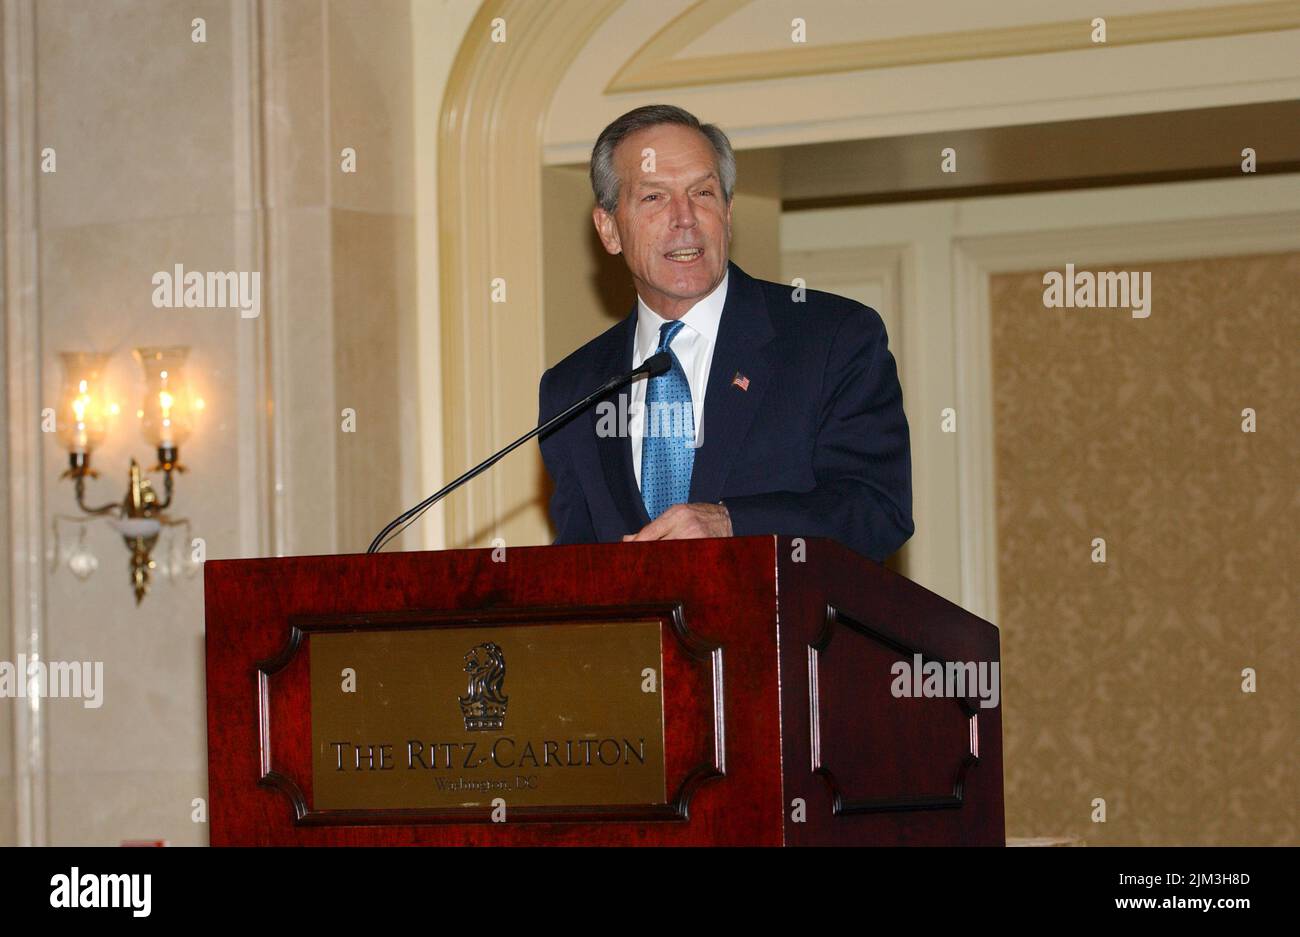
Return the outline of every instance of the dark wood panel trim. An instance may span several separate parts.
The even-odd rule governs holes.
[[[833,799],[833,814],[839,815],[960,808],[964,801],[965,782],[969,770],[979,763],[978,744],[978,705],[968,697],[954,700],[968,719],[969,728],[967,749],[960,758],[954,770],[952,795],[918,797],[897,795],[867,800],[850,800],[844,794],[842,786],[831,769],[823,763],[821,754],[820,701],[818,686],[819,655],[829,647],[837,624],[911,659],[915,654],[920,654],[924,663],[934,661],[946,666],[947,661],[935,655],[927,653],[882,630],[867,626],[828,602],[821,632],[808,647],[809,673],[810,743],[813,773],[823,778],[828,785]]]

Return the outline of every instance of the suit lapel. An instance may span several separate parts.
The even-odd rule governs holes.
[[[694,462],[689,500],[694,503],[714,503],[720,499],[724,483],[770,383],[774,366],[771,349],[766,348],[774,335],[763,294],[757,283],[733,263],[729,267],[728,289],[712,359],[703,412],[697,432],[697,450]],[[747,386],[743,389],[734,382],[738,375]]]
[[[599,403],[592,411],[590,421],[605,479],[628,532],[636,532],[650,522],[637,484],[632,462],[631,437],[625,433],[602,435],[597,432]],[[594,374],[595,383],[600,383],[620,373],[625,373],[632,368],[637,317],[637,307],[634,303],[632,310],[610,342],[600,365],[600,373]],[[629,384],[611,392],[601,400],[613,403],[615,415],[619,413],[619,393],[630,393]]]
[[[757,283],[734,264],[729,265],[728,290],[713,352],[704,408],[697,431],[697,443],[689,501],[711,503],[718,501],[727,476],[770,383],[774,365],[768,345],[774,335],[763,294]],[[626,528],[633,533],[650,522],[633,470],[631,441],[629,435],[601,435],[596,432],[599,414],[594,407],[588,420],[596,443],[603,474]],[[636,305],[611,338],[592,378],[595,384],[632,368],[638,312]],[[627,391],[627,385],[601,399],[612,403],[618,413],[618,393]],[[749,381],[744,389],[733,382],[738,374]]]

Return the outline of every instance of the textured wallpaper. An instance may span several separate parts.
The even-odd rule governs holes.
[[[1300,625],[1300,253],[1126,264],[1151,274],[1150,315],[1139,319],[1127,308],[1046,308],[1044,271],[996,275],[991,284],[1000,607],[1003,662],[1007,835],[1065,837],[1096,844],[1300,844],[1300,680],[1296,650]],[[1255,692],[1242,692],[1246,667],[1255,670]],[[1242,431],[1245,409],[1254,410],[1254,432]],[[1096,798],[1104,800],[1105,822],[1097,822]]]

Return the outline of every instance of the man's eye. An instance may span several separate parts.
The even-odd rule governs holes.
[[[713,194],[712,190],[702,190],[696,194],[704,196],[712,196]]]
[[[643,197],[642,202],[647,201],[660,197],[656,194],[650,194]]]

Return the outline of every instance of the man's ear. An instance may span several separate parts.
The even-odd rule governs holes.
[[[621,241],[613,215],[607,212],[598,205],[593,210],[593,221],[597,232],[603,246],[609,254],[614,255],[621,253]]]

